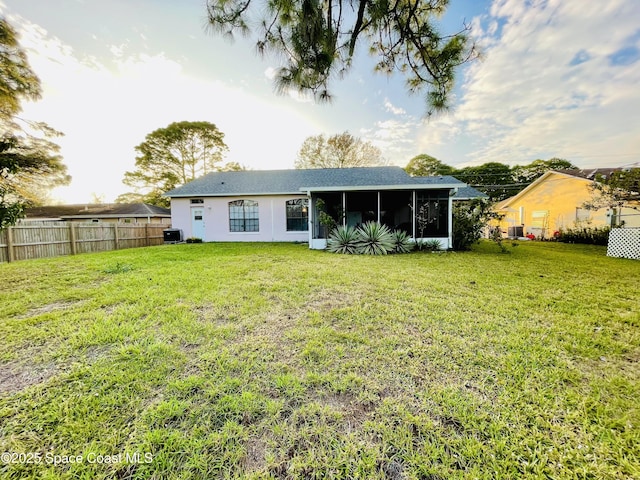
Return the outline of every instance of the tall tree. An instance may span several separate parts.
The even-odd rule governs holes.
[[[447,108],[454,81],[456,67],[478,56],[475,47],[468,37],[469,27],[465,26],[453,34],[441,34],[437,21],[448,7],[449,0],[402,0],[394,2],[382,0],[207,0],[209,23],[213,30],[232,37],[235,32],[250,36],[253,25],[257,33],[256,46],[260,54],[273,53],[286,61],[276,75],[276,89],[282,92],[292,89],[302,92],[311,92],[320,100],[330,100],[329,84],[332,78],[341,77],[351,68],[357,48],[361,47],[377,57],[376,71],[389,74],[395,71],[405,76],[407,88],[411,92],[424,92],[428,113]]]
[[[554,157],[548,160],[544,160],[538,159],[526,165],[517,165],[513,167],[512,171],[514,183],[520,183],[525,184],[522,188],[531,183],[548,171],[552,170],[575,169],[579,168],[567,160]]]
[[[23,100],[36,100],[40,98],[41,92],[40,80],[29,66],[26,54],[19,44],[16,33],[4,18],[0,18],[0,132],[0,212],[0,229],[13,224],[21,217],[23,209],[30,204],[37,204],[45,197],[48,190],[54,186],[69,183],[70,178],[59,154],[59,147],[49,139],[60,134],[43,123],[28,121],[18,117]],[[41,136],[34,136],[37,131]]]
[[[220,171],[228,172],[231,171],[246,171],[247,167],[238,163],[239,162],[228,162],[222,166],[217,169]]]
[[[298,157],[294,164],[296,169],[313,168],[344,168],[382,165],[384,161],[380,150],[369,142],[364,141],[346,132],[326,137],[322,134],[309,137],[305,139],[298,153]]]
[[[640,168],[621,168],[612,172],[607,176],[600,174],[596,175],[595,182],[591,185],[592,199],[584,204],[585,208],[594,209],[607,208],[633,207],[637,208],[640,204]]]
[[[405,168],[405,171],[412,176],[428,176],[451,175],[455,173],[456,169],[453,167],[445,164],[436,158],[426,154],[420,154],[411,159]]]
[[[217,165],[228,148],[224,142],[224,134],[212,123],[202,121],[198,122],[175,122],[164,128],[157,129],[146,136],[145,141],[135,147],[138,154],[135,161],[136,170],[125,172],[123,183],[135,188],[141,200],[154,205],[168,206],[169,200],[162,196],[165,192],[218,169]],[[122,201],[124,197],[135,198],[130,194],[125,194],[116,201]]]
[[[456,171],[453,175],[460,180],[474,187],[488,195],[491,201],[497,201],[507,198],[512,195],[513,179],[511,169],[508,165],[497,162],[490,162],[477,166],[464,167]]]

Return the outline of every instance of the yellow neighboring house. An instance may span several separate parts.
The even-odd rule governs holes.
[[[609,175],[614,169],[593,169],[591,170],[560,170],[547,172],[516,195],[496,204],[493,209],[503,217],[499,224],[503,232],[512,237],[533,235],[537,238],[550,238],[557,230],[586,226],[595,227],[612,226],[624,221],[625,226],[640,227],[640,211],[636,208],[625,208],[590,210],[584,208],[584,203],[592,200],[593,196],[590,187],[594,182],[596,175]]]

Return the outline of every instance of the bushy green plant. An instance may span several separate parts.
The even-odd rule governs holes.
[[[358,253],[373,255],[384,255],[393,251],[395,246],[391,232],[387,226],[379,223],[369,221],[358,228],[359,239],[358,244]]]
[[[432,240],[427,240],[422,242],[422,249],[429,251],[438,251],[442,250],[442,243],[440,240],[434,239],[430,239]]]
[[[413,243],[409,234],[403,230],[396,230],[392,232],[393,248],[393,253],[408,253],[413,250],[415,244]]]
[[[186,243],[202,243],[203,241],[201,238],[197,237],[190,237],[186,239]]]
[[[453,208],[453,246],[454,250],[469,250],[474,243],[478,242],[489,219],[496,217],[490,210],[490,204],[484,200],[473,200],[468,202],[455,202]]]
[[[133,266],[129,264],[126,264],[118,262],[113,266],[110,266],[104,269],[103,272],[109,274],[114,274],[125,273],[133,270]]]
[[[333,253],[352,254],[358,253],[358,248],[360,237],[359,232],[352,227],[339,226],[339,227],[333,229],[327,241],[327,250]]]
[[[607,246],[610,231],[610,227],[576,227],[578,228],[563,230],[561,229],[557,238],[558,241],[566,243],[590,244]]]

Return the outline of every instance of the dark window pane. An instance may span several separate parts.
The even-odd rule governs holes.
[[[228,203],[229,207],[229,227],[231,232],[255,232],[259,231],[259,215],[258,204],[256,201],[246,200],[236,200]]]
[[[294,199],[286,202],[287,231],[308,231],[308,206],[309,204],[308,199]]]

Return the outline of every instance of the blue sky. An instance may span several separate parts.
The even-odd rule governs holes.
[[[555,156],[568,159],[582,168],[640,164],[640,2],[636,0],[589,2],[582,0],[452,0],[443,21],[443,31],[454,31],[465,21],[473,26],[473,34],[484,56],[459,72],[453,111],[425,120],[423,98],[407,94],[401,76],[387,77],[373,73],[373,59],[362,54],[345,79],[333,85],[334,103],[318,105],[302,95],[275,95],[271,80],[277,59],[257,57],[249,40],[228,41],[207,32],[204,0],[0,0],[0,10],[18,30],[31,64],[43,83],[44,95],[39,102],[25,104],[24,117],[46,122],[66,135],[58,141],[74,182],[53,192],[53,198],[69,202],[87,202],[95,194],[110,202],[129,189],[120,182],[125,171],[134,169],[135,148],[148,133],[177,120],[210,121],[220,128],[230,149],[225,161],[235,161],[254,169],[292,168],[299,147],[306,136],[348,131],[379,146],[389,163],[403,166],[416,154],[427,153],[455,166],[497,161],[515,165]]]

